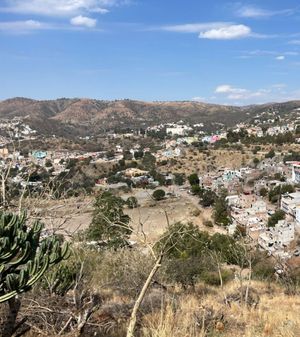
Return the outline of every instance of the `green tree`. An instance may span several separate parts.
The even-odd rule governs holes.
[[[158,189],[159,190],[155,190],[152,195],[155,200],[158,201],[162,200],[164,199],[166,194],[164,190]]]
[[[216,198],[216,194],[213,191],[209,190],[205,190],[201,192],[200,197],[200,204],[204,207],[208,207],[212,206],[215,202]]]
[[[124,201],[119,197],[115,196],[109,192],[103,192],[97,196],[94,205],[93,219],[87,231],[87,238],[90,240],[94,240],[100,242],[104,247],[117,249],[128,245],[128,240],[132,231],[132,230],[129,224],[130,220],[130,217],[124,213],[123,209],[124,205]]]
[[[213,217],[216,224],[220,226],[228,226],[231,222],[230,213],[229,215],[228,205],[226,199],[226,194],[224,193],[219,197],[217,198],[215,204],[214,203]]]
[[[150,152],[146,152],[143,157],[142,160],[142,164],[144,168],[145,169],[149,171],[153,169],[155,169],[156,162],[156,158]]]
[[[293,185],[287,184],[283,184],[285,185],[279,185],[275,187],[271,190],[269,192],[269,196],[268,194],[269,200],[273,203],[279,202],[278,201],[279,199],[282,194],[291,193],[295,192],[295,189]]]
[[[263,187],[259,190],[259,195],[263,197],[266,197],[268,193],[268,192],[267,188]]]
[[[134,152],[134,158],[137,160],[143,158],[144,154],[144,152],[142,151],[138,151]]]
[[[274,149],[271,149],[265,156],[265,158],[270,158],[270,159],[274,158],[276,154],[275,153]]]
[[[269,217],[268,222],[268,227],[274,227],[278,222],[279,221],[285,219],[285,215],[286,216],[284,211],[282,210],[277,210],[276,212]]]
[[[130,197],[126,200],[126,202],[127,206],[132,209],[135,208],[139,207],[138,206],[138,201],[136,197],[132,196]]]
[[[185,180],[184,174],[175,173],[174,176],[175,177],[174,181],[176,185],[181,186],[184,184]]]
[[[167,231],[163,235],[159,241],[158,247],[164,246],[167,241],[167,245],[164,250],[167,252],[166,257],[171,258],[185,258],[193,256],[198,256],[202,254],[209,245],[209,234],[206,232],[201,232],[197,226],[190,222],[186,224],[180,223],[182,222],[177,222],[169,227]]]
[[[259,159],[255,157],[253,160],[253,162],[255,166],[255,167],[259,164],[260,160]]]
[[[197,173],[193,173],[195,174],[191,174],[188,178],[189,182],[191,186],[198,185],[199,185],[199,183],[200,181]]]

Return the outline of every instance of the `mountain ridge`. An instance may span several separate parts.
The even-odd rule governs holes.
[[[259,114],[267,112],[275,112],[282,116],[286,116],[300,108],[300,100],[277,103],[265,103],[260,105],[234,106],[192,101],[154,101],[150,102],[126,99],[120,100],[100,100],[88,98],[60,98],[53,100],[37,100],[24,97],[16,97],[0,101],[0,119],[21,118],[38,131],[47,134],[63,133],[78,135],[102,133],[106,129],[123,128],[144,128],[156,124],[176,122],[180,120],[190,123],[204,123],[209,130],[215,123],[222,123],[229,127],[241,122],[247,121]]]

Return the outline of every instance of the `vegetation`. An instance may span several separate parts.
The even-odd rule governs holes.
[[[166,194],[164,190],[160,189],[156,190],[155,190],[152,195],[154,199],[154,200],[159,201],[164,199]]]
[[[195,174],[191,174],[188,178],[189,182],[191,186],[199,185],[199,178],[197,173],[193,173]]]
[[[127,206],[132,209],[135,208],[139,207],[138,206],[138,201],[136,197],[132,196],[130,197],[126,200],[126,202]]]
[[[277,210],[276,212],[269,217],[268,222],[268,227],[273,227],[279,222],[277,221],[284,220],[286,215],[285,216],[285,212],[281,210]]]
[[[175,173],[174,175],[175,179],[174,177],[174,183],[179,186],[182,186],[183,185],[185,181],[185,177],[184,174]]]
[[[214,210],[213,215],[215,223],[216,224],[222,226],[228,226],[231,222],[230,213],[229,215],[228,205],[226,199],[226,192],[222,192],[221,196],[216,199],[214,206]]]
[[[293,185],[287,184],[283,184],[285,185],[279,185],[270,190],[268,196],[270,202],[275,203],[279,201],[280,196],[287,193],[291,193],[295,192],[295,189]]]
[[[97,241],[100,245],[104,247],[117,249],[128,245],[128,240],[132,230],[129,224],[130,219],[128,215],[124,214],[123,208],[124,206],[124,201],[120,198],[108,192],[104,192],[99,194],[96,198],[94,205],[93,219],[86,233],[89,240]]]
[[[26,214],[19,215],[3,212],[0,213],[0,229],[1,233],[0,244],[0,267],[1,271],[0,280],[0,303],[5,302],[5,312],[3,313],[2,324],[0,324],[0,335],[4,337],[11,336],[16,329],[17,321],[17,317],[20,307],[21,301],[15,296],[28,291],[40,280],[50,267],[59,263],[68,256],[68,244],[62,245],[56,236],[52,236],[42,239],[41,234],[44,226],[39,222],[35,222],[31,227],[26,224]]]

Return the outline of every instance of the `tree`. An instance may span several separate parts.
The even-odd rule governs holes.
[[[153,197],[156,201],[160,201],[160,200],[164,199],[165,195],[165,191],[160,189],[156,190],[155,190],[152,195]]]
[[[52,162],[50,161],[52,160],[47,159],[45,163],[45,167],[49,167],[48,168],[53,166]]]
[[[98,241],[103,246],[116,249],[128,245],[128,240],[132,231],[131,227],[129,225],[130,217],[124,213],[123,209],[124,205],[124,201],[119,197],[115,196],[109,192],[103,192],[97,196],[94,205],[93,219],[87,231],[87,239]]]
[[[266,197],[268,193],[268,192],[267,188],[263,187],[259,190],[259,195],[263,197]]]
[[[36,282],[40,280],[49,267],[58,263],[68,256],[68,244],[61,244],[57,236],[51,236],[41,239],[41,234],[43,229],[43,225],[37,221],[31,226],[26,225],[26,214],[19,215],[2,212],[0,214],[0,230],[1,234],[0,241],[0,303],[5,302],[0,320],[0,335],[3,337],[11,337],[17,328],[16,325],[17,316],[20,308],[20,300],[15,297],[19,294],[29,291]]]
[[[224,255],[223,248],[229,249],[229,245],[224,242],[227,238],[230,240],[230,244],[234,243],[234,240],[226,236],[214,237],[214,241],[212,243],[212,239],[207,232],[200,231],[199,228],[192,223],[183,224],[179,222],[170,226],[159,242],[159,245],[165,245],[166,251],[165,257],[167,261],[166,262],[164,275],[165,275],[168,281],[172,281],[180,284],[183,288],[194,287],[195,283],[200,279],[208,282],[212,281],[213,276],[218,275],[218,267],[214,260],[213,256],[215,252],[222,252]],[[228,257],[222,257],[222,261],[226,262]],[[214,276],[214,282],[219,284],[220,280],[217,283]]]
[[[217,199],[214,206],[214,210],[213,214],[214,220],[217,225],[228,226],[231,222],[230,215],[228,209],[228,205],[226,199],[226,194],[224,193],[218,198]]]
[[[268,222],[268,227],[274,227],[278,222],[279,221],[285,219],[285,212],[282,210],[277,210],[276,212],[269,217]]]
[[[191,189],[192,194],[196,195],[200,194],[202,190],[201,191],[201,187],[198,185],[193,185],[192,184]]]
[[[204,207],[208,207],[212,206],[215,202],[216,198],[216,194],[213,191],[209,190],[205,190],[201,193],[200,198],[200,204]]]
[[[185,180],[184,174],[175,173],[174,176],[175,177],[174,180],[175,184],[179,186],[182,186],[184,184]]]
[[[127,206],[132,209],[135,208],[139,207],[138,206],[138,201],[136,197],[132,196],[130,197],[126,200],[126,202]]]
[[[198,185],[199,185],[199,183],[200,181],[197,173],[193,173],[195,174],[191,174],[188,178],[189,182],[191,186]]]
[[[144,157],[142,159],[142,164],[145,169],[149,171],[152,171],[150,170],[155,169],[156,160],[155,156],[153,156],[150,152],[146,152],[144,155]]]
[[[275,153],[274,149],[271,149],[265,156],[265,158],[270,158],[270,159],[274,158],[276,154]]]
[[[134,154],[134,158],[137,160],[143,158],[144,154],[144,152],[142,151],[135,151]]]
[[[255,166],[256,167],[259,163],[260,161],[256,156],[253,160],[253,162]]]
[[[279,199],[282,194],[291,193],[293,193],[295,190],[294,186],[289,184],[285,184],[283,185],[279,185],[275,187],[271,190],[269,192],[269,196],[268,194],[269,199],[272,203],[276,203]]]
[[[163,235],[160,241],[158,246],[163,245],[167,242],[166,249],[167,254],[166,255],[167,258],[186,258],[192,256],[198,256],[202,254],[204,250],[208,247],[209,241],[209,234],[206,232],[201,232],[198,227],[191,222],[185,224],[178,222],[168,227],[167,231]]]

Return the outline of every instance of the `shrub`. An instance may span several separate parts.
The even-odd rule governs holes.
[[[282,210],[277,210],[274,214],[269,217],[268,222],[268,227],[274,227],[278,222],[279,221],[285,219],[285,215],[286,216],[284,211]]]
[[[162,200],[164,199],[166,194],[164,190],[158,189],[159,190],[155,190],[152,195],[155,200],[158,201]]]
[[[213,286],[219,286],[221,285],[221,281],[219,272],[217,271],[205,271],[201,276],[201,280],[202,280],[207,284]],[[233,279],[234,277],[234,273],[228,270],[221,270],[221,276],[223,284],[224,284]]]
[[[139,207],[138,206],[138,202],[136,197],[132,196],[130,197],[126,200],[126,202],[127,206],[131,209]]]
[[[211,228],[213,227],[213,222],[209,220],[205,220],[203,223],[204,226]]]
[[[197,173],[193,173],[195,174],[191,174],[188,178],[189,182],[191,186],[198,185],[199,185],[199,183],[200,181]]]

